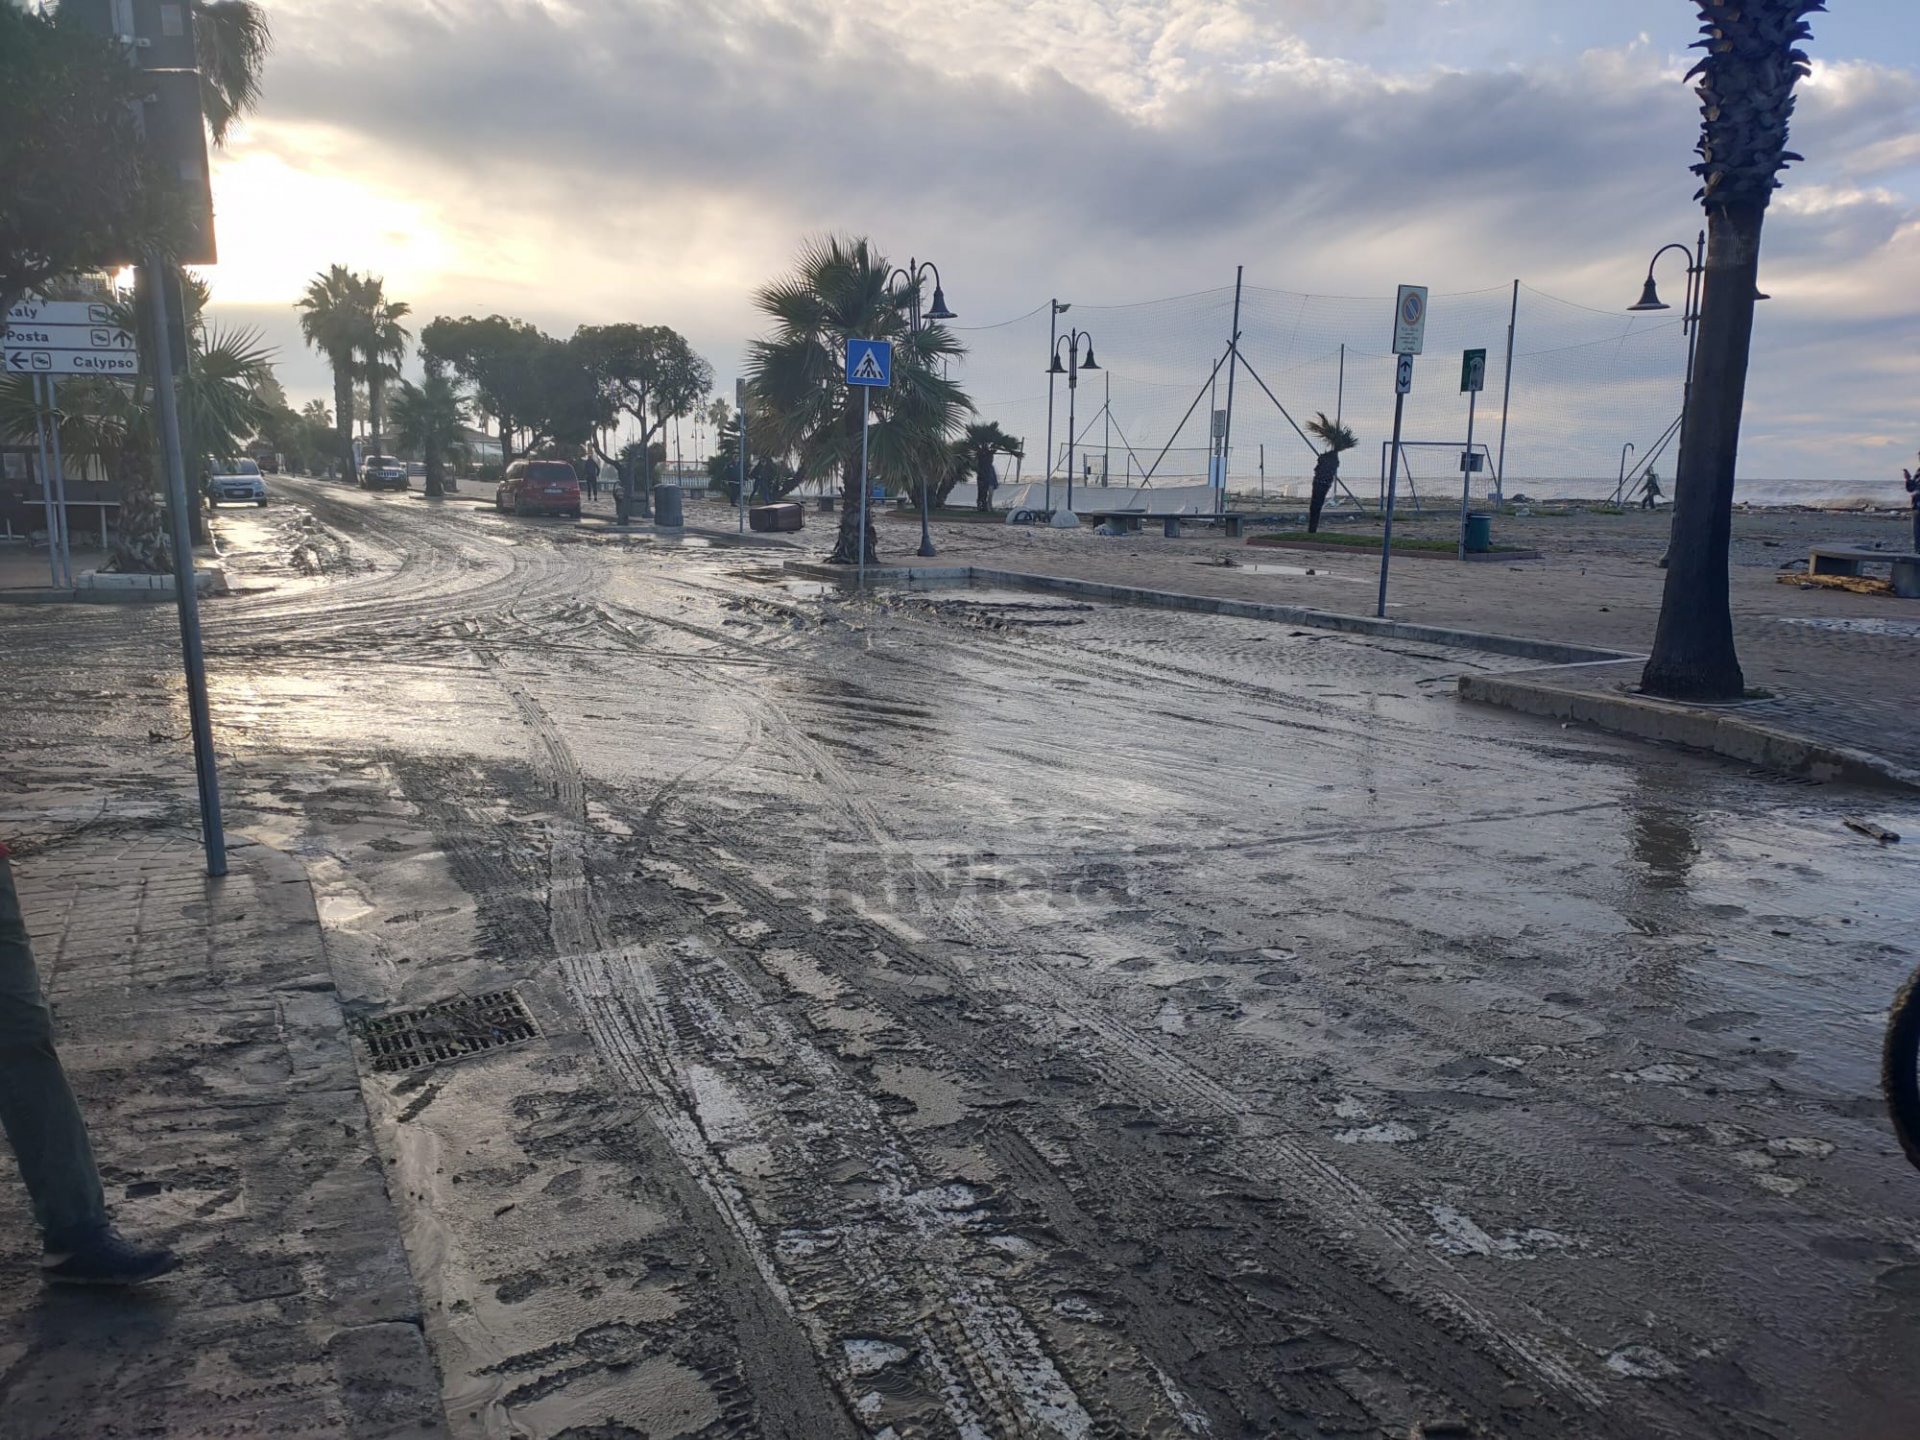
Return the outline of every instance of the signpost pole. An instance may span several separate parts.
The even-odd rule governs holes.
[[[146,288],[150,302],[151,348],[167,478],[175,580],[208,875],[225,876],[227,869],[218,775],[211,730],[191,535],[190,502],[183,457],[160,258],[156,252],[148,254]]]
[[[52,455],[52,478],[56,493],[56,515],[62,572],[65,586],[71,588],[76,584],[72,567],[70,528],[65,491],[65,481],[57,393],[57,381],[50,375],[45,378],[47,400],[48,426]]]
[[[56,589],[61,588],[61,577],[59,559],[58,528],[55,507],[55,493],[47,437],[46,415],[42,407],[42,392],[39,377],[35,376],[33,386],[33,396],[40,469],[47,529],[51,586]]]
[[[1402,391],[1396,395],[1395,410],[1388,483],[1384,508],[1384,525],[1380,575],[1376,616],[1385,619],[1396,488],[1401,446],[1402,426],[1406,394]]]
[[[748,482],[747,461],[747,423],[745,381],[736,379],[736,404],[739,428],[738,465],[738,518],[739,532],[744,534],[746,527],[746,499]]]
[[[863,589],[864,581],[867,541],[869,493],[870,485],[868,463],[868,437],[870,425],[870,403],[871,389],[863,385],[863,418],[861,452],[861,475],[858,548],[858,586]]]
[[[1464,563],[1467,552],[1467,531],[1470,507],[1470,492],[1477,397],[1477,391],[1469,391],[1469,418],[1467,432],[1466,451],[1462,461],[1463,476],[1458,558]]]

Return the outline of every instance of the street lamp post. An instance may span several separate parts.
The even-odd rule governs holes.
[[[1052,513],[1051,488],[1054,465],[1053,436],[1055,393],[1054,377],[1061,372],[1056,362],[1048,368],[1049,384],[1046,457],[1047,465],[1043,482],[1043,508]],[[1050,329],[1049,352],[1051,357],[1057,348],[1058,341],[1057,326],[1058,317],[1071,309],[1071,302],[1059,302],[1057,298],[1050,301]]]
[[[1101,367],[1097,366],[1090,334],[1074,328],[1067,337],[1056,337],[1049,367],[1050,390],[1053,376],[1065,374],[1069,381],[1069,415],[1066,504],[1061,510],[1054,512],[1050,523],[1057,528],[1076,528],[1079,522],[1073,512],[1073,482],[1074,478],[1077,414],[1077,380],[1082,371],[1098,372]],[[1068,363],[1062,365],[1060,349],[1063,340],[1066,346]],[[1085,346],[1085,360],[1079,358],[1082,341]]]
[[[933,262],[919,262],[911,257],[907,267],[895,269],[887,278],[887,285],[892,286],[896,280],[903,283],[909,293],[910,337],[917,337],[924,324],[958,318],[946,305],[939,271]],[[920,501],[922,532],[918,555],[924,558],[935,557],[936,550],[931,540],[929,522],[929,495],[932,477],[922,474],[920,488]],[[934,285],[932,307],[922,315],[920,299],[921,287],[927,274],[932,276]]]
[[[1678,251],[1688,259],[1686,290],[1682,319],[1684,335],[1688,342],[1687,360],[1683,390],[1683,407],[1675,470],[1676,477],[1682,473],[1681,463],[1684,455],[1686,417],[1689,412],[1694,376],[1701,302],[1704,284],[1706,236],[1701,230],[1694,247],[1690,248],[1681,242],[1673,242],[1656,251],[1651,261],[1640,301],[1628,307],[1630,313],[1664,312],[1672,307],[1659,299],[1654,271],[1662,258],[1671,251]]]

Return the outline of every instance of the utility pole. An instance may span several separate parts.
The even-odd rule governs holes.
[[[1240,337],[1240,321],[1244,266],[1236,266],[1236,276],[1229,356],[1229,377],[1225,424],[1221,440],[1221,454],[1219,470],[1219,486],[1216,498],[1216,513],[1224,515],[1226,499],[1236,376],[1238,359],[1238,341]]]
[[[209,876],[224,876],[227,872],[219,783],[211,729],[191,532],[190,501],[181,442],[161,256],[156,250],[146,257],[154,389],[160,417],[172,534],[173,564],[207,869]]]
[[[1050,301],[1049,384],[1045,481],[1043,491],[1043,508],[1051,512],[1051,487],[1054,464],[1053,441],[1055,394],[1056,389],[1054,376],[1059,372],[1057,368],[1057,323],[1059,315],[1070,310],[1072,304],[1060,302],[1054,297]]]
[[[1521,282],[1517,278],[1513,283],[1512,305],[1507,338],[1502,410],[1497,468],[1495,477],[1494,500],[1496,507],[1504,505],[1504,484],[1507,472],[1505,460],[1507,447],[1508,422],[1512,384],[1518,307]]]
[[[738,461],[739,465],[738,481],[739,521],[739,531],[744,535],[746,526],[746,499],[748,482],[747,421],[747,407],[746,384],[744,379],[736,379],[736,405],[739,429]]]

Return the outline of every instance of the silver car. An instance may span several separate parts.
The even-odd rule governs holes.
[[[222,501],[250,503],[263,507],[268,503],[266,487],[258,464],[250,458],[235,458],[224,461],[207,482],[207,499],[210,507],[217,507]]]

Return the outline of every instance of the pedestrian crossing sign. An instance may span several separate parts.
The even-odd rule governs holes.
[[[885,388],[890,387],[892,351],[892,342],[850,338],[847,342],[845,364],[847,385],[858,387]]]

